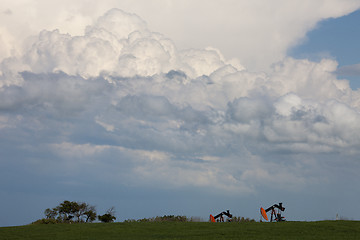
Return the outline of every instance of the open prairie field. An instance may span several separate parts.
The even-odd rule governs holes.
[[[248,223],[225,223],[187,222],[183,223],[177,222],[149,223],[112,223],[106,224],[102,223],[84,224],[66,224],[44,225],[31,225],[12,227],[6,227],[0,228],[0,239],[22,239],[52,239],[50,240],[65,239],[99,239],[103,240],[112,239],[129,239],[133,240],[140,239],[230,239],[325,239],[360,239],[360,221],[321,221],[319,222],[291,222],[269,223],[250,222]]]

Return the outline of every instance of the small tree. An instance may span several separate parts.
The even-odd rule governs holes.
[[[86,208],[84,214],[86,217],[86,221],[84,222],[94,222],[92,221],[96,220],[96,216],[97,216],[95,208],[95,206],[86,205],[88,206]]]
[[[115,213],[115,209],[116,208],[112,207],[111,208],[107,210],[107,212],[103,215],[99,215],[98,218],[101,222],[107,223],[112,222],[115,220],[116,220]]]
[[[78,216],[78,222],[80,218],[79,209],[80,209],[79,204],[79,203],[72,201],[73,202],[67,201],[67,200],[60,204],[58,208],[59,210],[60,220],[61,220],[64,222],[69,222],[76,216]]]
[[[44,212],[44,213],[46,217],[46,219],[55,219],[58,214],[58,209],[56,208],[51,208],[53,209],[47,208]]]
[[[95,220],[96,220],[96,215],[97,217],[95,206],[92,206],[84,202],[66,201],[68,200],[66,200],[56,207],[51,209],[49,208],[44,211],[44,213],[46,217],[46,219],[51,219],[56,220],[56,222],[66,223],[69,222],[91,222]],[[74,217],[76,219],[73,221]]]

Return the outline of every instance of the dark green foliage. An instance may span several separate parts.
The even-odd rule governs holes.
[[[49,208],[44,211],[45,216],[48,221],[42,221],[42,218],[34,223],[41,223],[48,224],[48,222],[57,223],[76,223],[91,222],[95,221],[97,216],[95,207],[83,202],[68,201],[66,200],[61,203],[56,207],[51,209]]]
[[[253,219],[241,217],[236,217],[236,216],[232,218],[232,222],[255,222],[255,220]]]
[[[116,221],[115,212],[115,208],[113,207],[109,209],[108,209],[106,213],[103,215],[99,215],[98,218],[101,222],[106,223],[114,222],[115,219]]]
[[[162,217],[157,217],[155,220],[155,222],[165,222],[163,221],[168,222],[187,222],[187,217],[185,216],[179,216],[169,215],[165,215]]]
[[[117,217],[110,215],[112,214],[105,214],[103,215],[99,215],[98,218],[101,222],[106,223],[112,222],[117,219],[115,218]]]
[[[189,222],[192,220],[190,219],[189,219],[185,216],[179,216],[169,215],[165,215],[161,217],[159,216],[152,218],[145,218],[137,220],[132,219],[128,220],[125,220],[125,222]]]
[[[202,222],[200,218],[198,217],[199,218],[194,217],[188,218],[185,216],[184,216],[165,215],[161,217],[159,216],[151,218],[145,218],[136,220],[132,219],[125,220],[125,222]],[[232,218],[232,222],[255,222],[255,220],[253,219],[241,217],[236,217],[236,216]]]
[[[44,213],[47,219],[55,219],[58,214],[58,210],[57,208],[49,209],[49,208],[45,210]]]
[[[189,239],[187,240],[202,239],[214,240],[223,239],[265,239],[269,240],[276,239],[284,239],[288,240],[299,239],[329,240],[334,239],[360,239],[360,221],[322,221],[320,222],[286,222],[274,223],[244,222],[220,223],[198,222],[174,222],[116,223],[104,224],[100,223],[84,224],[45,224],[0,228],[0,239],[9,239],[13,240],[34,239],[34,240],[43,239],[61,240],[65,239],[70,240],[85,239],[89,240],[96,239],[108,240],[123,239],[130,239],[134,240],[141,239],[155,240],[164,239]]]
[[[75,202],[65,201],[61,204],[57,207],[58,209],[59,218],[58,216],[59,221],[65,222],[69,222],[73,219],[78,207],[78,203]]]
[[[32,223],[33,224],[55,224],[59,222],[55,219],[51,218],[42,218],[44,219],[40,219]]]
[[[96,220],[96,215],[97,217],[96,211],[94,206],[89,206],[86,208],[86,212],[85,210],[84,214],[86,217],[85,223],[86,222],[92,222]]]

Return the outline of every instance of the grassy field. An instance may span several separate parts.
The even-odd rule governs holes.
[[[187,239],[248,239],[360,239],[360,221],[322,221],[320,222],[296,222],[262,223],[255,222],[245,223],[208,223],[204,222],[200,223],[192,222],[181,223],[177,222],[151,223],[114,223],[106,224],[102,223],[82,224],[31,225],[12,227],[6,227],[0,228],[0,239],[44,239],[48,240],[65,239],[69,240],[74,239],[99,239],[103,240],[112,239]]]

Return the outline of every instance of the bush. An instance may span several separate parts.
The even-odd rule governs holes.
[[[115,219],[116,221],[116,217],[110,214],[107,213],[103,215],[99,215],[98,218],[100,221],[105,223],[114,222]]]
[[[194,218],[194,216],[190,218],[191,219],[187,221],[194,222],[204,222],[204,220],[200,217],[195,216]]]
[[[124,222],[186,222],[193,221],[193,218],[189,219],[185,216],[163,215],[165,216],[159,216],[151,218],[145,218],[136,220],[132,219],[125,220]]]
[[[100,221],[105,223],[114,222],[115,219],[116,221],[115,212],[115,207],[111,207],[111,208],[107,210],[107,212],[103,215],[99,215],[98,218]]]
[[[232,218],[232,222],[255,222],[255,220],[253,219],[241,217],[236,217],[236,216]]]
[[[187,222],[187,217],[185,216],[179,216],[169,215],[165,215],[162,217],[156,217],[154,221],[157,222]]]
[[[56,224],[59,222],[55,219],[51,219],[53,218],[48,219],[42,218],[44,219],[40,219],[32,223],[33,224]]]

